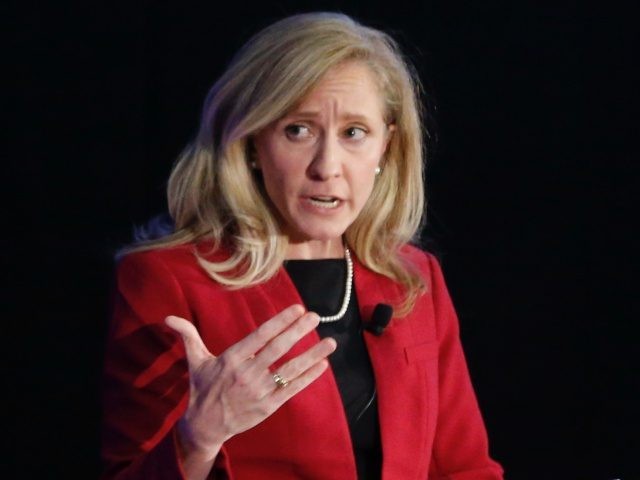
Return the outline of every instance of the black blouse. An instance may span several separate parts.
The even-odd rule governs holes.
[[[320,337],[333,337],[337,343],[336,351],[328,358],[330,362],[344,406],[352,441],[359,480],[381,479],[382,454],[380,439],[376,390],[372,367],[362,335],[362,327],[355,290],[352,288],[351,298],[345,317],[334,322],[322,323],[316,328]],[[334,315],[342,306],[346,277],[346,265],[344,259],[322,259],[320,260],[289,260],[285,262],[285,267],[297,289],[307,309],[315,312],[322,316]]]

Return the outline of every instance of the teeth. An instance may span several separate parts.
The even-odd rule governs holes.
[[[332,197],[310,197],[309,200],[313,205],[324,208],[334,208],[338,206],[339,200]]]
[[[333,197],[319,196],[317,197],[311,197],[313,200],[329,202],[333,201],[336,199]]]

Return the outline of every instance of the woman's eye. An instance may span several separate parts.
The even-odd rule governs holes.
[[[303,125],[294,124],[286,127],[285,129],[286,135],[290,138],[295,139],[299,139],[311,137],[311,133],[309,128]]]
[[[349,127],[349,128],[345,130],[345,136],[350,139],[356,140],[360,140],[364,138],[367,135],[367,131],[365,129],[358,127]]]

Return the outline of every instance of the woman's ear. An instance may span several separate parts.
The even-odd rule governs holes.
[[[393,123],[387,125],[385,143],[385,153],[387,149],[387,148],[392,137],[396,129],[396,125]]]
[[[396,129],[396,125],[392,123],[388,124],[385,132],[384,149],[383,147],[382,158],[386,157],[388,150],[389,143]],[[384,165],[383,166],[381,161],[381,167],[385,166]]]

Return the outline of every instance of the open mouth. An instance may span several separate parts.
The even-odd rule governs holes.
[[[311,197],[307,197],[307,200],[313,205],[322,208],[336,208],[341,200],[335,197],[323,196],[313,196]]]

